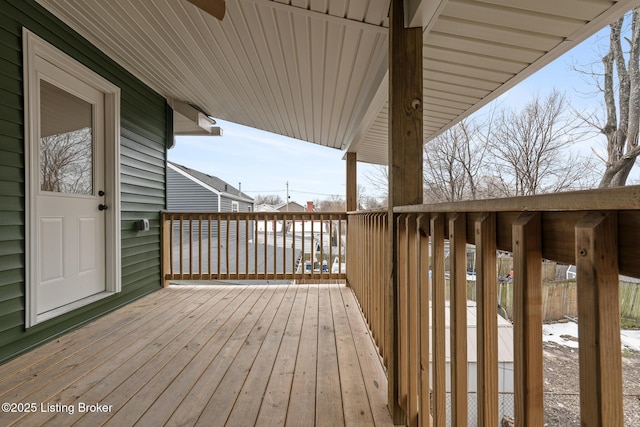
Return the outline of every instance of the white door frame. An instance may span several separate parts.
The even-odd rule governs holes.
[[[36,324],[109,296],[121,291],[120,172],[120,89],[110,82],[51,45],[23,27],[23,55],[25,118],[25,225],[26,249],[25,253],[26,269],[26,328]],[[33,190],[39,188],[39,166],[37,153],[34,148],[39,147],[40,104],[39,93],[39,83],[43,72],[36,67],[36,57],[41,58],[105,94],[105,116],[104,121],[105,153],[104,157],[105,167],[105,202],[109,208],[105,212],[106,240],[105,245],[106,291],[39,315],[37,304],[38,266],[39,268],[36,201],[37,191]]]

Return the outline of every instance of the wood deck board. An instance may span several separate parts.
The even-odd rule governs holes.
[[[268,427],[285,425],[286,420],[290,393],[295,369],[295,365],[301,333],[302,324],[309,288],[301,285],[297,287],[297,292],[285,330],[284,336],[280,345],[274,366],[271,372],[257,419],[256,425]]]
[[[1,366],[0,395],[7,401],[53,404],[58,403],[74,407],[74,413],[37,410],[34,414],[0,414],[0,425],[197,425],[379,425],[392,425],[386,406],[386,378],[351,290],[339,285],[171,286],[163,289]],[[103,414],[78,412],[79,402],[112,405],[112,411]]]

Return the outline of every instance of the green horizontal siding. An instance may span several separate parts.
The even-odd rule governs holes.
[[[160,248],[160,211],[165,209],[165,168],[169,113],[165,100],[115,63],[33,0],[0,0],[0,363],[161,287]],[[105,299],[25,330],[25,181],[22,46],[22,30],[24,26],[59,49],[117,85],[121,90],[121,174],[122,292],[116,296]],[[135,231],[135,220],[149,218],[151,227],[149,232]]]

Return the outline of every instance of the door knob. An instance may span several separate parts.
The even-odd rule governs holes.
[[[108,208],[108,206],[103,204],[99,204],[98,208],[100,211],[107,210]]]
[[[101,189],[98,193],[99,196],[104,196],[105,194],[106,193],[102,190]]]

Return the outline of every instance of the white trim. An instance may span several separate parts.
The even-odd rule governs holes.
[[[23,27],[23,60],[25,127],[25,220],[26,246],[25,250],[26,264],[26,327],[30,327],[43,321],[121,291],[121,229],[120,154],[120,88],[105,79]],[[36,258],[38,234],[32,229],[37,219],[36,204],[36,193],[30,189],[34,182],[39,182],[39,165],[35,164],[32,151],[33,139],[39,135],[39,113],[40,103],[38,85],[43,74],[36,68],[36,58],[41,58],[99,91],[104,93],[105,107],[105,203],[112,208],[105,211],[106,241],[106,291],[39,315],[37,311],[37,272],[38,262]]]

